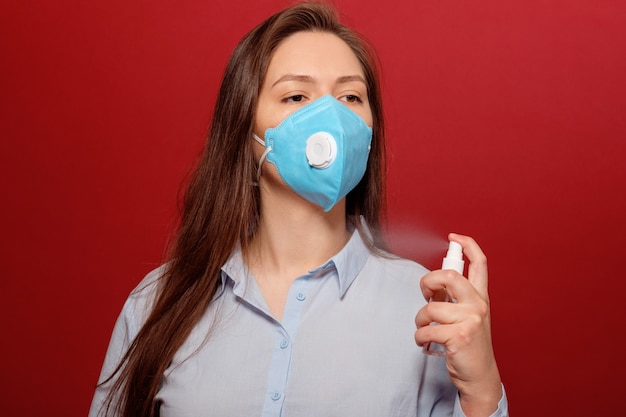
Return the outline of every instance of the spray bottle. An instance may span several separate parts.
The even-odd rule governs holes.
[[[454,270],[462,275],[464,268],[464,263],[462,250],[462,246],[455,242],[451,241],[446,255],[443,259],[442,268],[444,270]],[[429,342],[423,346],[424,353],[437,356],[445,356],[446,352],[445,346],[434,342]],[[454,300],[450,298],[446,290],[442,289],[434,294],[429,301],[437,301],[454,302]],[[432,326],[438,323],[431,323]]]

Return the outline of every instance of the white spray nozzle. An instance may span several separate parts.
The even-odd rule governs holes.
[[[454,270],[460,274],[463,275],[464,263],[463,258],[462,247],[459,243],[451,241],[445,258],[443,260],[442,269],[449,269]]]

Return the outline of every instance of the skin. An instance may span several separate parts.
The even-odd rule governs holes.
[[[487,290],[487,268],[485,256],[474,240],[466,236],[451,234],[449,238],[461,244],[469,263],[468,280],[453,271],[433,271],[423,277],[421,283],[422,293],[428,300],[435,291],[445,288],[458,303],[429,303],[416,314],[415,342],[420,346],[431,341],[445,345],[448,352],[446,358],[448,371],[460,394],[461,405],[467,417],[488,416],[495,411],[502,394],[499,375],[491,343],[489,300]],[[298,196],[283,182],[272,164],[264,163],[259,181],[261,197],[261,215],[258,228],[245,255],[246,261],[267,303],[270,311],[279,321],[282,317],[290,286],[297,277],[318,266],[340,251],[349,239],[345,217],[345,199],[340,201],[328,212]],[[363,72],[355,55],[341,39],[332,34],[315,32],[299,32],[285,39],[273,54],[260,92],[254,125],[254,133],[262,138],[266,129],[276,126],[290,114],[324,95],[330,95],[341,101],[371,126],[372,118]],[[256,158],[260,158],[264,148],[254,141]],[[440,326],[428,326],[433,321],[439,322]]]
[[[438,270],[430,272],[423,277],[420,284],[424,297],[429,300],[436,291],[445,289],[452,298],[456,299],[457,303],[431,302],[421,309],[416,316],[415,321],[418,328],[415,334],[415,341],[420,346],[432,341],[445,345],[447,351],[446,358],[446,365],[452,381],[459,390],[461,406],[467,416],[488,416],[497,410],[497,404],[502,395],[501,381],[492,346],[491,340],[487,261],[484,254],[478,245],[471,237],[450,233],[449,240],[460,243],[469,262],[467,279],[455,271],[449,270]],[[439,326],[430,326],[430,322],[439,322]]]
[[[247,261],[267,302],[269,309],[277,319],[281,319],[289,289],[295,278],[318,266],[342,249],[349,238],[345,217],[345,199],[341,200],[327,213],[320,207],[305,200],[292,191],[282,180],[272,164],[264,163],[259,181],[261,197],[261,219],[247,255]],[[274,51],[259,95],[253,132],[263,139],[266,129],[276,126],[290,114],[324,95],[330,95],[339,100],[356,113],[371,127],[372,119],[363,72],[357,58],[345,42],[333,34],[314,32],[299,32],[285,39]],[[256,158],[260,158],[264,148],[254,141]]]

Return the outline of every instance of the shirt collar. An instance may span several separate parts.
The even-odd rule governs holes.
[[[331,258],[337,271],[339,282],[339,292],[340,298],[343,298],[347,290],[356,278],[365,265],[370,255],[370,251],[363,240],[359,231],[355,229],[349,241],[340,252]]]
[[[236,248],[222,267],[222,275],[221,273],[222,284],[220,294],[226,286],[227,280],[229,277],[234,283],[233,291],[238,295],[238,287],[245,286],[249,274],[247,266],[244,262],[240,244]]]
[[[352,236],[342,250],[321,266],[310,271],[310,274],[314,275],[318,272],[334,268],[337,272],[339,287],[339,297],[343,298],[347,290],[356,278],[365,265],[370,255],[370,252],[357,229],[352,232]],[[238,246],[231,255],[222,267],[222,289],[225,288],[226,281],[229,277],[235,284],[234,290],[236,294],[238,288],[247,287],[246,283],[250,276],[247,266],[244,261],[240,245]],[[368,233],[367,228],[364,233]]]

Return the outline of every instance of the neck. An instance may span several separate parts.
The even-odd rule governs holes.
[[[328,212],[324,212],[322,208],[306,201],[282,184],[278,183],[271,186],[263,175],[260,180],[261,202],[259,223],[255,234],[249,244],[244,257],[264,297],[270,311],[277,320],[281,319],[291,285],[296,278],[319,266],[341,250],[351,236],[347,229],[345,211],[345,199],[341,201]]]
[[[340,251],[349,239],[350,234],[347,228],[345,214],[345,199],[340,202],[328,212],[294,195],[289,202],[270,199],[262,199],[261,216],[257,230],[250,244],[246,260],[257,277],[271,277],[275,279],[292,280],[321,264]]]

